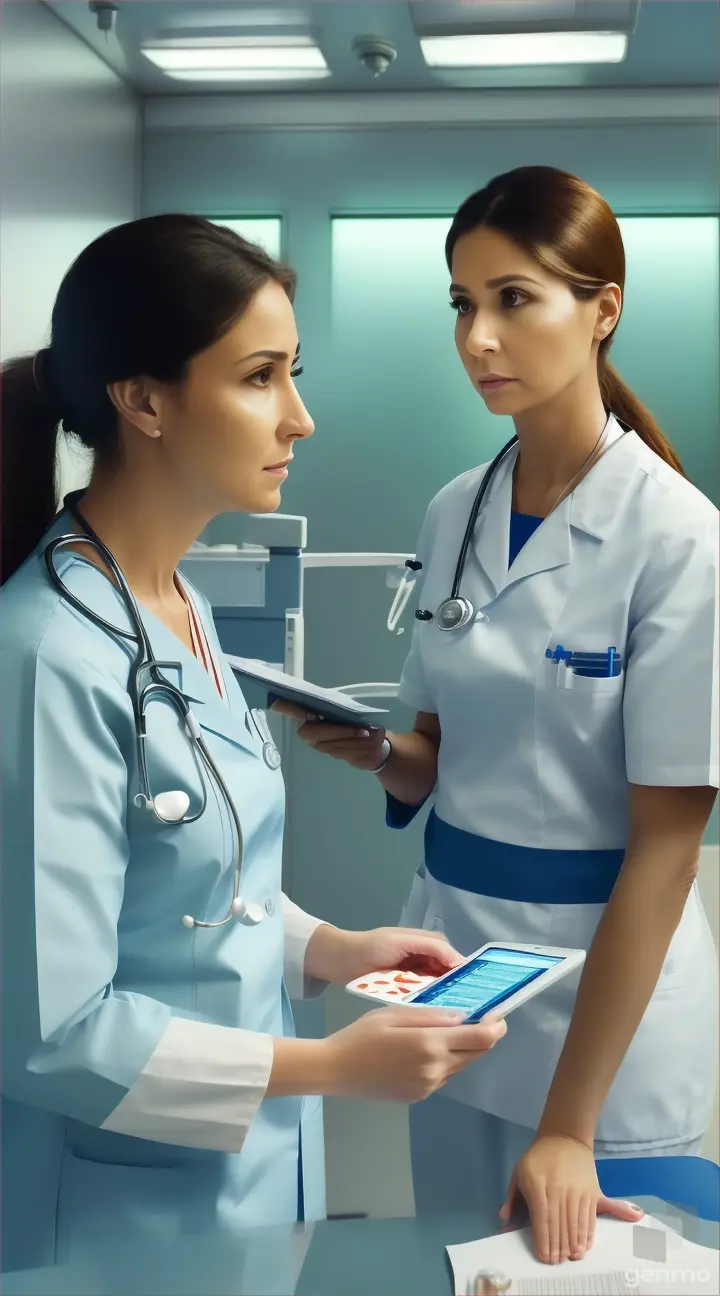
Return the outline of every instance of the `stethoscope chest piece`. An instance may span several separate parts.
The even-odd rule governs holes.
[[[262,753],[264,762],[270,770],[275,771],[279,769],[282,763],[282,759],[278,750],[274,743],[270,741],[266,741],[263,745]]]
[[[467,625],[474,618],[474,608],[471,602],[465,597],[460,596],[447,599],[441,604],[435,615],[435,623],[441,631],[452,631],[460,629]]]

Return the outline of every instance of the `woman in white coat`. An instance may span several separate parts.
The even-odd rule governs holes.
[[[578,984],[565,980],[516,1013],[508,1045],[411,1113],[413,1171],[418,1211],[484,1203],[510,1211],[520,1193],[530,1208],[539,1255],[550,1262],[586,1252],[598,1210],[623,1209],[601,1197],[593,1157],[697,1153],[711,1115],[717,1059],[717,963],[695,881],[701,842],[717,789],[718,511],[684,476],[677,458],[651,417],[607,362],[621,311],[625,266],[620,230],[608,204],[582,180],[554,169],[532,167],[498,177],[460,206],[446,244],[458,352],[470,380],[491,411],[512,417],[517,438],[493,474],[469,540],[458,596],[466,600],[467,623],[450,632],[438,609],[450,597],[468,519],[488,464],[448,484],[430,504],[417,548],[419,609],[399,697],[418,711],[412,733],[353,735],[309,722],[299,732],[316,748],[377,775],[388,796],[388,823],[402,828],[433,793],[424,864],[416,877],[403,920],[445,933],[464,954],[493,939],[585,948],[589,952]]]
[[[260,715],[250,712],[217,642],[210,608],[177,572],[178,562],[213,515],[227,510],[274,511],[293,451],[314,429],[299,395],[293,273],[232,232],[192,216],[168,215],[129,223],[105,234],[82,253],[63,281],[54,307],[50,348],[3,369],[1,666],[2,922],[3,1268],[31,1267],[81,1257],[95,1244],[132,1245],[140,1235],[165,1243],[201,1229],[229,1232],[324,1214],[321,1094],[413,1100],[427,1095],[501,1036],[503,1024],[452,1028],[444,1014],[375,1013],[327,1040],[295,1040],[289,999],[408,958],[444,969],[460,961],[447,942],[419,931],[342,932],[301,911],[281,893],[284,787]],[[55,519],[55,457],[59,421],[94,453],[91,482]]]

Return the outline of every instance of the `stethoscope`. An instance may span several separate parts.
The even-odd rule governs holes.
[[[435,613],[426,609],[416,609],[415,619],[424,622],[434,622],[441,631],[454,631],[465,627],[475,616],[475,609],[471,600],[460,594],[468,553],[483,500],[503,461],[518,443],[518,436],[513,436],[494,458],[485,473],[476,494],[466,526],[457,560],[450,598],[442,602]],[[609,416],[593,448],[576,473],[564,487],[553,506],[554,509],[570,491],[594,456],[603,450],[614,418]],[[422,564],[416,560],[409,560],[404,565],[413,573],[421,570]],[[622,432],[630,430],[621,424]]]
[[[415,618],[420,621],[433,621],[441,631],[453,631],[463,628],[475,615],[474,606],[468,598],[460,595],[460,591],[469,549],[474,533],[480,509],[488,489],[505,457],[518,443],[518,436],[514,436],[495,457],[486,471],[476,494],[466,526],[457,560],[450,598],[441,603],[435,614],[428,610],[416,609]],[[406,567],[413,571],[421,569],[421,564],[414,560],[406,563]]]
[[[236,808],[225,781],[208,749],[199,724],[184,693],[161,674],[162,670],[181,670],[181,663],[156,660],[134,596],[114,556],[93,530],[80,511],[77,502],[83,492],[77,492],[65,499],[65,507],[84,533],[65,533],[49,542],[44,552],[45,563],[51,580],[67,602],[102,630],[138,645],[130,672],[128,690],[133,709],[139,788],[134,798],[135,807],[149,809],[162,824],[186,824],[196,822],[206,810],[208,799],[205,772],[216,784],[228,809],[235,832],[236,850],[231,903],[224,917],[214,922],[200,921],[186,914],[182,921],[187,928],[217,929],[236,919],[245,925],[254,926],[262,921],[265,912],[259,904],[245,901],[239,894],[244,847],[242,828]],[[173,790],[152,795],[146,755],[146,716],[149,704],[162,698],[175,709],[187,732],[202,785],[202,802],[196,813],[189,813],[190,799],[185,791]],[[112,573],[133,627],[131,631],[113,625],[80,601],[67,587],[57,572],[54,559],[60,549],[86,542],[97,550]],[[263,731],[258,712],[250,712],[248,716],[263,744],[263,758],[270,769],[279,769],[280,757],[267,728]]]

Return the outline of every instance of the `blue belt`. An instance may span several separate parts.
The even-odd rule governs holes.
[[[549,904],[582,904],[607,903],[624,859],[625,850],[568,850],[540,849],[499,842],[472,834],[448,824],[432,810],[425,828],[425,864],[432,877],[441,883],[476,894],[500,899]]]

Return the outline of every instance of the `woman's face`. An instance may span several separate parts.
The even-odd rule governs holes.
[[[549,403],[573,385],[597,372],[597,348],[600,340],[611,331],[619,315],[620,291],[612,285],[588,301],[578,300],[564,281],[541,267],[531,256],[503,234],[487,228],[478,228],[461,237],[454,248],[450,294],[457,317],[455,336],[459,354],[470,379],[493,413],[515,416]]]
[[[165,468],[173,473],[187,497],[212,513],[235,510],[263,513],[275,511],[281,503],[281,488],[288,472],[295,442],[312,434],[315,428],[295,387],[299,347],[293,308],[283,288],[272,280],[260,289],[246,313],[218,342],[192,359],[185,381],[178,388],[162,389],[159,419],[166,451]]]

